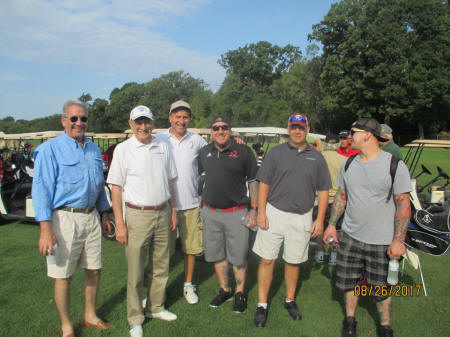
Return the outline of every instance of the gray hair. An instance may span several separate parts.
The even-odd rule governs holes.
[[[324,152],[325,151],[337,151],[339,147],[339,143],[328,143],[324,142],[323,145]]]
[[[88,109],[86,105],[86,104],[81,101],[77,99],[71,99],[67,101],[66,101],[64,105],[62,111],[63,109],[63,116],[66,116],[66,111],[69,106],[73,106],[74,105],[82,107],[85,111],[87,116],[88,112]]]

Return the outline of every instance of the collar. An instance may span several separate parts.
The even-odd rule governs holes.
[[[75,147],[80,147],[80,145],[76,139],[70,137],[66,134],[65,129],[62,134],[63,139],[67,142],[71,144],[75,145]],[[85,136],[84,137],[84,146],[86,147],[87,144],[92,142]]]
[[[144,144],[139,141],[135,136],[134,133],[133,135],[130,139],[130,140],[134,146],[140,148],[138,147],[143,147],[147,146],[150,148],[153,146],[158,146],[159,142],[152,134],[151,138],[152,136],[152,140],[150,144]]]
[[[226,150],[225,150],[220,153],[222,153],[229,152],[237,149],[237,143],[232,139],[231,138],[230,145]],[[214,152],[212,151],[221,152],[214,146],[214,142],[210,142],[212,143],[208,144],[209,150],[209,152]]]
[[[306,147],[303,149],[299,151],[299,149],[291,145],[289,141],[285,142],[288,144],[289,149],[294,149],[298,152],[303,152],[310,151],[314,149],[311,145],[308,144],[310,143],[306,143]]]
[[[174,136],[174,135],[170,133],[171,128],[172,129],[171,127],[165,131],[164,132],[168,137],[172,137],[178,141],[178,138]],[[189,137],[192,135],[192,134],[193,133],[188,130],[187,129],[185,135],[181,138],[180,142]]]

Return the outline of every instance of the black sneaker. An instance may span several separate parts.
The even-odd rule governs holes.
[[[254,316],[254,324],[258,327],[264,327],[267,319],[268,310],[269,309],[258,306]]]
[[[393,337],[393,329],[389,326],[383,326],[379,325],[377,328],[377,332],[379,337]]]
[[[355,318],[353,317],[346,317],[343,321],[342,333],[342,337],[356,337],[356,327],[357,323]]]
[[[295,320],[301,320],[302,318],[302,316],[294,300],[289,302],[285,302],[284,306],[288,311],[291,317]]]
[[[215,308],[219,306],[225,302],[229,300],[233,297],[233,295],[231,291],[226,291],[221,288],[220,289],[218,295],[211,301],[210,306],[211,307]]]
[[[245,311],[247,307],[247,301],[248,297],[245,293],[241,292],[239,292],[234,295],[235,298],[234,303],[234,312],[239,313],[241,313]]]

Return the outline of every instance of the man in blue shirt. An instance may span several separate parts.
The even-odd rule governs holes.
[[[40,224],[39,252],[47,257],[48,276],[55,279],[54,297],[61,321],[61,337],[73,337],[73,326],[70,316],[69,286],[72,276],[77,265],[85,269],[84,291],[85,297],[85,308],[83,325],[97,329],[107,329],[114,326],[103,321],[95,313],[95,301],[101,266],[101,232],[110,230],[107,211],[110,207],[105,194],[101,155],[98,146],[85,137],[88,119],[86,106],[79,100],[70,100],[64,104],[61,122],[65,130],[61,135],[42,144],[34,151],[35,165],[32,193],[36,219]],[[102,215],[100,225],[99,211]]]

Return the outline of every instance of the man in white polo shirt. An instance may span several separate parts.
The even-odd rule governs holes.
[[[137,106],[131,111],[129,123],[134,135],[116,147],[107,182],[112,185],[112,200],[116,226],[116,239],[126,246],[126,253],[128,264],[127,303],[127,315],[131,337],[143,337],[142,325],[144,318],[142,307],[142,297],[146,254],[150,257],[149,272],[150,285],[148,293],[145,316],[169,321],[174,320],[178,317],[164,308],[165,292],[169,270],[169,230],[175,230],[177,223],[177,216],[175,206],[174,180],[178,176],[172,156],[166,143],[152,137],[151,133],[154,125],[153,115],[149,108],[144,106]],[[123,214],[123,197],[126,205],[126,218],[124,223]]]
[[[199,208],[200,202],[198,192],[198,162],[197,160],[200,149],[207,145],[207,142],[200,136],[187,130],[191,117],[191,108],[189,104],[181,99],[171,104],[169,112],[169,119],[171,126],[166,132],[156,135],[156,139],[164,140],[168,144],[174,159],[178,174],[175,184],[176,206],[178,218],[178,229],[184,254],[185,278],[183,293],[186,299],[189,304],[197,304],[199,299],[195,287],[192,283],[195,263],[195,255],[203,251],[202,224],[199,219]],[[176,237],[176,232],[171,233],[174,240]]]

